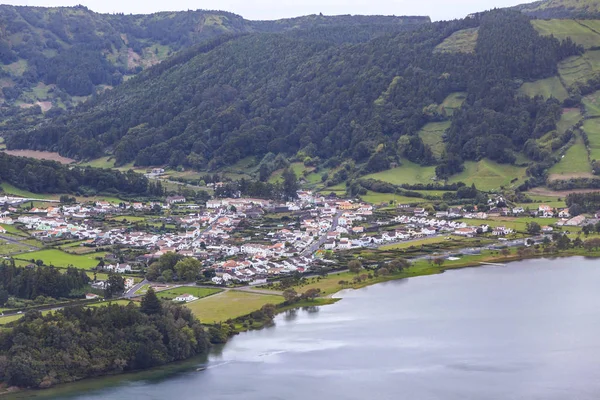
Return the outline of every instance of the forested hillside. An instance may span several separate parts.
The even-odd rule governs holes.
[[[43,110],[68,108],[96,92],[115,86],[144,69],[158,63],[178,51],[221,35],[254,32],[278,32],[293,30],[299,37],[307,27],[323,31],[339,26],[344,28],[336,35],[328,35],[333,39],[345,42],[364,41],[383,34],[397,32],[430,22],[428,17],[364,17],[342,16],[337,17],[311,16],[275,21],[248,21],[235,14],[217,11],[166,12],[148,15],[97,14],[82,6],[62,8],[22,7],[0,5],[0,100],[7,106],[31,107],[38,104]]]
[[[7,147],[57,150],[64,155],[82,159],[91,159],[107,153],[115,156],[118,166],[132,161],[141,166],[169,164],[208,170],[231,164],[250,155],[272,159],[272,154],[297,155],[310,158],[314,164],[352,159],[362,167],[362,173],[382,171],[404,159],[424,165],[438,165],[438,176],[444,177],[460,171],[463,161],[486,158],[505,163],[513,162],[526,141],[554,130],[560,115],[560,104],[552,99],[517,97],[520,82],[550,77],[556,74],[558,61],[584,52],[569,39],[561,40],[539,35],[527,17],[517,12],[498,10],[466,19],[425,25],[413,31],[379,37],[367,42],[341,45],[333,40],[317,40],[311,33],[257,34],[221,37],[190,49],[82,105],[74,112],[37,127],[20,130],[9,126],[14,131],[7,139]],[[447,150],[436,156],[419,132],[426,123],[446,120],[450,124],[445,139]],[[456,51],[440,45],[460,31],[477,31],[473,51]],[[447,110],[443,105],[458,93],[464,93],[463,109]]]

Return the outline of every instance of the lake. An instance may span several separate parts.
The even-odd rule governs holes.
[[[184,371],[154,370],[164,379],[146,379],[143,374],[74,384],[51,392],[28,393],[27,397],[86,400],[107,399],[159,399],[272,400],[341,399],[416,399],[420,400],[485,399],[599,399],[600,393],[600,260],[570,259],[532,260],[513,263],[505,267],[482,267],[452,271],[442,274],[380,284],[362,289],[340,293],[343,300],[333,305],[310,310],[300,310],[278,316],[273,327],[239,335],[211,355],[205,372],[188,368]]]

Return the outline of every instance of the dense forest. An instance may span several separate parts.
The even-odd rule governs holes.
[[[44,388],[57,384],[97,376],[153,367],[203,354],[207,352],[208,342],[203,327],[187,308],[173,304],[161,303],[151,289],[138,307],[132,303],[126,306],[114,305],[99,307],[71,307],[44,315],[34,311],[28,313],[10,329],[0,331],[0,379],[8,385],[35,388]]]
[[[321,32],[336,26],[344,26],[342,30],[328,35],[342,42],[364,41],[384,34],[402,31],[431,21],[426,17],[356,17],[350,16],[328,17],[316,15],[277,21],[250,21],[232,13],[217,11],[206,11],[166,12],[148,15],[98,14],[82,6],[59,8],[25,7],[2,5],[0,9],[0,66],[0,77],[12,83],[3,85],[0,94],[8,105],[19,99],[28,102],[49,100],[55,105],[69,105],[73,96],[87,96],[93,94],[97,89],[119,85],[123,79],[163,60],[175,52],[221,35],[255,32],[280,32],[294,29],[294,35],[302,36],[305,28],[315,28]],[[39,84],[50,85],[49,93],[41,94]]]
[[[61,271],[53,267],[36,267],[28,268],[15,266],[13,262],[3,261],[0,265],[0,305],[4,305],[9,296],[14,296],[23,299],[28,299],[33,300],[40,296],[56,298],[79,297],[82,289],[91,281],[85,272],[74,268],[69,268],[65,271]]]
[[[19,188],[36,193],[68,193],[91,194],[99,192],[109,192],[136,195],[142,195],[146,194],[159,196],[165,193],[160,185],[150,182],[144,175],[136,173],[131,170],[124,173],[115,170],[86,167],[76,167],[64,165],[54,161],[38,160],[28,158],[13,156],[0,152],[0,182],[7,182]]]
[[[111,151],[120,165],[133,161],[139,166],[160,165],[181,166],[197,169],[213,169],[234,163],[247,156],[268,157],[302,154],[314,163],[350,159],[365,166],[363,172],[377,172],[405,159],[424,165],[438,164],[438,176],[445,177],[460,171],[464,160],[476,160],[486,157],[499,162],[512,163],[525,142],[553,130],[560,115],[560,104],[554,100],[533,99],[517,96],[518,82],[549,77],[556,73],[558,61],[584,51],[568,39],[561,42],[551,37],[541,37],[532,27],[527,16],[513,11],[496,10],[476,16],[455,21],[426,24],[415,30],[378,37],[367,42],[342,45],[304,33],[260,34],[221,37],[194,47],[82,105],[74,112],[34,128],[16,129],[7,139],[8,148],[54,149],[64,155],[82,159],[97,157]],[[438,161],[417,133],[425,123],[450,118],[451,126],[446,135],[447,152]],[[438,52],[434,49],[455,31],[480,27],[475,52]],[[429,110],[457,91],[468,93],[463,108],[450,117]]]

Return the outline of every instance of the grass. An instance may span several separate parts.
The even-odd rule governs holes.
[[[431,238],[426,238],[421,240],[411,241],[388,245],[383,246],[379,249],[384,250],[389,250],[406,249],[412,247],[419,247],[423,245],[432,244],[443,243],[449,241],[442,237],[433,237]]]
[[[542,35],[548,36],[552,35],[558,39],[563,40],[569,37],[576,43],[581,45],[588,49],[592,47],[600,45],[600,36],[590,28],[579,23],[578,21],[565,19],[557,20],[543,20],[540,19],[531,21],[535,29]]]
[[[466,99],[466,92],[456,92],[447,96],[441,105],[441,106],[445,111],[447,116],[452,116],[455,110],[459,109],[462,105]]]
[[[98,265],[98,261],[95,257],[102,257],[106,254],[103,252],[84,255],[76,255],[67,253],[57,249],[49,249],[26,253],[19,255],[19,259],[28,261],[32,259],[38,260],[39,259],[43,260],[46,265],[53,265],[57,267],[66,267],[70,265],[80,269],[89,269]]]
[[[195,301],[186,305],[203,323],[215,323],[225,321],[249,314],[267,304],[279,304],[284,301],[283,297],[278,295],[265,295],[235,291],[228,291],[223,293]]]
[[[379,193],[371,191],[368,191],[366,195],[362,195],[360,196],[362,200],[368,203],[374,204],[389,203],[393,201],[400,204],[410,204],[427,202],[427,200],[420,198],[402,196],[391,193]]]
[[[5,242],[6,241],[0,239],[0,256],[5,256],[13,254],[21,253],[26,252],[29,248],[21,245]]]
[[[576,133],[576,141],[567,151],[562,159],[549,170],[550,176],[554,175],[552,179],[560,178],[560,176],[568,177],[568,175],[575,173],[591,173],[592,169],[588,159],[588,153],[582,138],[580,134]]]
[[[527,223],[536,222],[541,226],[551,225],[557,222],[559,219],[551,218],[542,218],[520,217],[518,218],[504,217],[501,219],[488,219],[484,220],[470,219],[461,219],[458,221],[464,222],[472,226],[487,225],[493,227],[504,226],[520,232],[525,232],[526,230]],[[539,205],[534,204],[530,205],[531,209],[537,209]]]
[[[526,168],[505,164],[499,164],[490,160],[481,160],[477,162],[471,161],[465,162],[465,170],[459,174],[452,176],[449,181],[450,183],[459,182],[463,182],[468,185],[475,184],[479,190],[490,191],[497,190],[503,187],[519,186],[524,181],[526,174]]]
[[[577,124],[581,119],[581,111],[577,108],[572,108],[570,109],[563,109],[563,112],[559,121],[557,124],[557,131],[562,134]]]
[[[583,123],[583,128],[586,133],[588,137],[589,142],[590,158],[592,160],[600,160],[600,120],[596,119],[588,119]]]
[[[558,66],[560,76],[563,82],[567,87],[571,87],[576,83],[587,83],[588,80],[594,76],[595,72],[600,71],[600,50],[586,51],[583,55],[570,57],[560,62]]]
[[[16,236],[29,237],[26,233],[18,229],[15,225],[11,225],[1,224],[0,226],[2,226],[7,232],[8,233]]]
[[[106,156],[108,157],[104,157],[88,161],[80,164],[82,166],[88,166],[96,168],[106,168],[110,169],[115,167],[115,160],[110,156]]]
[[[164,299],[173,299],[178,296],[184,294],[190,294],[198,298],[202,298],[222,292],[222,289],[214,288],[188,287],[177,287],[179,288],[168,289],[163,291],[157,292],[157,297]]]
[[[376,179],[398,185],[406,183],[407,184],[416,184],[421,183],[425,184],[430,183],[435,176],[435,167],[430,166],[424,167],[404,159],[401,166],[399,167],[373,174],[367,175],[363,178],[369,179],[368,178]]]
[[[524,83],[518,91],[522,94],[530,97],[541,96],[547,99],[552,97],[562,101],[563,101],[570,96],[558,77],[553,77],[535,81]]]
[[[306,167],[303,163],[297,162],[290,165],[291,169],[294,171],[295,175],[299,178],[303,177],[304,171],[310,172],[315,169],[311,167]],[[281,170],[274,171],[269,179],[269,183],[276,183],[282,181],[282,176],[284,169],[279,169]]]
[[[5,194],[11,195],[28,198],[45,199],[58,199],[57,195],[42,194],[38,194],[24,190],[18,188],[6,182],[2,182],[0,186]]]
[[[583,103],[585,107],[585,113],[587,117],[600,117],[600,90],[593,93],[583,98]]]
[[[478,28],[470,28],[455,32],[446,39],[434,49],[434,52],[449,52],[454,53],[458,52],[469,53],[474,53],[478,37]]]
[[[439,161],[445,149],[445,145],[443,136],[445,132],[450,126],[451,122],[449,120],[444,122],[436,122],[428,123],[419,131],[418,135],[422,140],[424,144],[429,146],[435,156]]]

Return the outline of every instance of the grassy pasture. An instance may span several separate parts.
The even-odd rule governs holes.
[[[66,267],[70,265],[80,269],[89,269],[98,265],[98,261],[95,257],[102,257],[106,254],[104,252],[94,253],[83,255],[70,254],[57,249],[47,249],[34,252],[20,254],[17,258],[28,261],[32,259],[37,260],[43,260],[46,265],[53,265],[57,267]]]
[[[600,35],[599,35],[591,29],[575,20],[558,19],[550,20],[543,20],[540,19],[531,21],[535,29],[542,35],[548,36],[552,35],[560,40],[563,40],[569,37],[576,43],[581,45],[588,49],[592,47],[600,45]]]
[[[455,110],[460,108],[466,99],[466,92],[456,92],[447,96],[445,100],[442,102],[441,106],[445,110],[447,115],[452,116]]]
[[[576,141],[567,151],[562,159],[549,170],[551,179],[555,179],[568,178],[570,174],[577,173],[591,173],[592,169],[588,159],[588,153],[582,138],[579,134],[576,134]]]
[[[569,94],[558,77],[553,77],[535,81],[524,83],[519,90],[520,93],[530,97],[541,96],[547,99],[552,97],[562,101],[569,97]]]
[[[588,136],[590,152],[590,158],[593,160],[600,160],[600,120],[596,119],[588,119],[583,123],[583,128],[587,135]]]
[[[595,93],[588,95],[583,98],[583,103],[585,107],[585,113],[587,117],[600,117],[600,91],[596,91]]]
[[[272,304],[277,305],[284,301],[283,297],[278,295],[265,295],[235,291],[228,291],[221,294],[210,296],[193,302],[186,305],[203,323],[215,323],[224,321],[246,315],[258,309],[267,304]]]
[[[434,49],[434,52],[447,52],[454,53],[458,52],[469,53],[474,53],[478,37],[478,28],[470,28],[455,32],[447,38]]]
[[[465,170],[459,174],[455,175],[450,178],[450,183],[457,182],[463,182],[468,185],[475,184],[478,189],[488,191],[500,189],[501,186],[508,187],[517,186],[523,182],[526,174],[526,168],[505,164],[499,164],[490,160],[482,160],[478,162],[470,161],[465,162]],[[519,179],[512,183],[514,179]]]
[[[450,126],[450,121],[446,121],[444,122],[434,122],[426,124],[418,133],[424,144],[429,146],[433,153],[436,158],[440,159],[442,154],[445,149],[445,144],[443,140],[443,136],[445,132]]]
[[[430,166],[424,167],[406,160],[402,160],[402,165],[399,167],[373,174],[367,175],[364,178],[369,178],[376,179],[394,184],[414,184],[421,183],[425,184],[430,183],[435,176],[435,167]]]
[[[179,287],[157,292],[157,296],[162,299],[173,299],[178,296],[184,294],[190,294],[200,299],[217,293],[222,292],[222,290],[217,288],[186,287]]]
[[[596,72],[600,71],[600,50],[586,51],[583,55],[570,57],[560,62],[558,66],[560,76],[564,84],[569,87],[576,83],[586,83],[588,79],[592,78]]]

